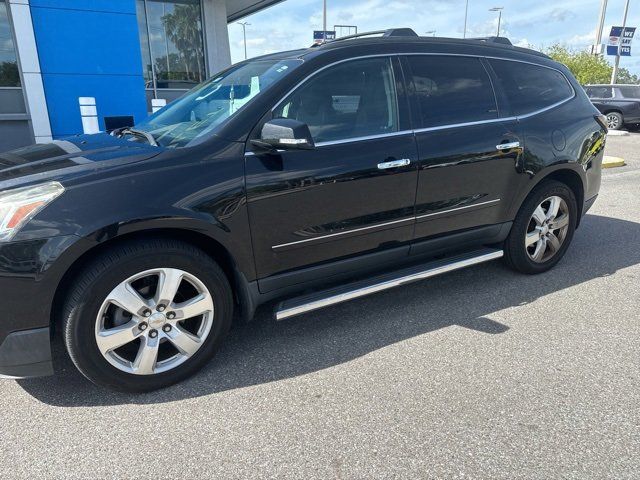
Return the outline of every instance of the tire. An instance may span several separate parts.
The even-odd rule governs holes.
[[[573,191],[566,185],[558,181],[548,180],[536,187],[527,198],[521,207],[516,217],[509,235],[504,244],[504,259],[508,266],[517,271],[527,274],[537,274],[547,271],[553,267],[562,259],[572,240],[577,221],[577,203]],[[558,214],[552,219],[551,210],[558,204]],[[541,214],[544,214],[544,221],[540,222]],[[562,228],[553,229],[558,226]]]
[[[613,111],[615,112],[610,112],[606,114],[607,125],[610,130],[621,130],[624,125],[624,119],[621,113]]]
[[[186,243],[165,239],[147,241],[135,240],[120,244],[102,253],[83,269],[71,288],[63,309],[63,329],[66,348],[74,364],[82,374],[95,384],[115,390],[129,392],[145,392],[163,388],[181,381],[194,374],[214,356],[231,325],[233,313],[232,291],[226,276],[220,267],[204,252]],[[125,341],[119,348],[114,345]]]

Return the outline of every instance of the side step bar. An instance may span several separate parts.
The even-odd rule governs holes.
[[[275,314],[276,320],[282,320],[301,314],[358,298],[392,288],[438,275],[500,258],[504,254],[502,250],[487,248],[481,249],[451,257],[433,261],[369,279],[355,282],[315,293],[286,300],[278,304]]]

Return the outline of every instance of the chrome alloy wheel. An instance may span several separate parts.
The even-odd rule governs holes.
[[[113,289],[101,306],[95,325],[95,337],[98,348],[108,362],[123,372],[139,375],[151,375],[168,371],[182,364],[198,351],[211,331],[214,315],[214,306],[212,296],[206,287],[198,278],[182,270],[170,268],[160,268],[139,273],[129,278]]]
[[[614,130],[620,127],[620,118],[618,115],[608,114],[606,117],[607,125],[609,129],[613,129]]]
[[[537,263],[544,263],[554,256],[560,249],[565,240],[569,227],[569,209],[565,200],[558,196],[552,196],[541,202],[535,210],[530,220],[525,239],[525,248],[530,259]]]

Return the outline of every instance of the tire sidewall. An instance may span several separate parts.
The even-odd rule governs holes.
[[[203,263],[202,259],[188,255],[183,251],[162,251],[160,255],[143,252],[127,256],[100,273],[88,283],[82,294],[82,299],[69,313],[65,333],[68,348],[76,365],[84,375],[93,381],[117,390],[138,391],[148,391],[173,384],[193,374],[213,356],[230,327],[232,315],[232,302],[228,283],[222,271],[211,261]],[[103,356],[98,348],[95,336],[95,327],[99,311],[110,292],[123,281],[141,272],[159,268],[174,268],[183,270],[197,277],[208,288],[214,303],[214,315],[212,327],[204,343],[194,355],[182,364],[169,371],[147,376],[126,373],[111,365]]]
[[[578,211],[575,195],[569,187],[557,181],[547,181],[535,189],[526,200],[518,214],[506,243],[505,248],[509,263],[518,270],[524,273],[535,274],[544,272],[555,266],[564,256],[571,243],[576,228]],[[525,247],[525,238],[530,220],[534,211],[543,201],[552,196],[558,196],[564,199],[569,209],[569,227],[560,249],[553,257],[542,263],[537,263],[530,258]]]

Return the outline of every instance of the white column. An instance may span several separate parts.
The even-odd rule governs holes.
[[[100,132],[97,112],[96,99],[93,97],[79,97],[79,101],[80,111],[84,134],[95,134]]]
[[[227,21],[227,9],[225,0],[202,0],[202,4],[204,20],[204,30],[205,46],[207,58],[207,67],[208,77],[228,67],[231,63],[231,59]]]
[[[8,5],[15,32],[17,50],[22,74],[24,95],[30,117],[36,143],[44,143],[52,140],[52,135],[48,111],[42,78],[30,9],[29,0],[9,0]]]

